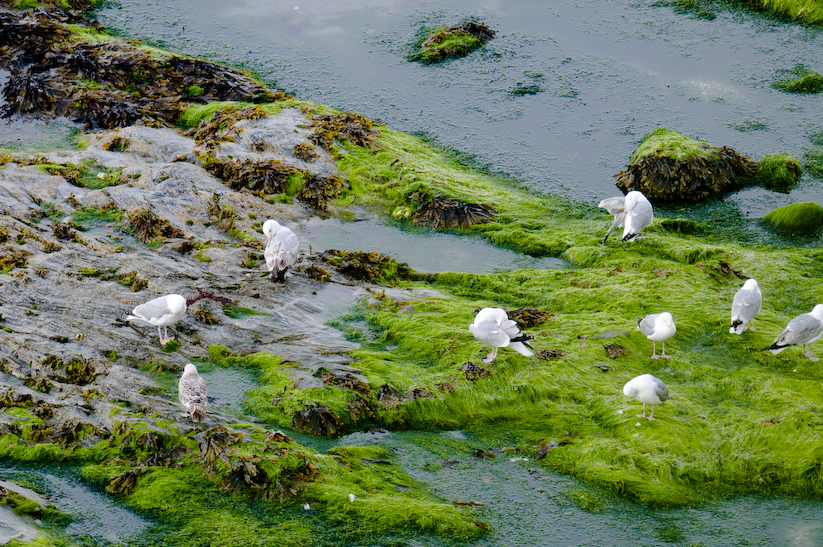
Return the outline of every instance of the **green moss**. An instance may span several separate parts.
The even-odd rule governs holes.
[[[238,306],[231,304],[223,304],[223,311],[225,315],[234,319],[239,319],[246,316],[261,315],[268,315],[267,313],[256,310],[249,308]]]
[[[811,235],[819,232],[823,225],[823,207],[816,203],[810,202],[805,202],[788,205],[774,210],[768,213],[763,219],[763,223],[772,229],[781,233],[792,235]]]
[[[708,9],[711,4],[698,0],[658,0],[651,4],[654,7],[672,7],[675,13],[689,15],[693,18],[708,20],[715,20],[716,14],[712,9]]]
[[[124,211],[118,209],[108,208],[85,207],[74,211],[72,215],[72,220],[85,231],[86,231],[97,225],[105,224],[114,226],[120,228],[124,228]]]
[[[776,153],[764,156],[759,162],[758,180],[761,185],[772,190],[784,193],[789,193],[802,174],[802,169],[798,158],[788,153]]]
[[[478,48],[496,34],[485,24],[469,20],[461,25],[443,26],[433,29],[422,28],[418,33],[418,38],[407,58],[411,61],[419,61],[423,63],[432,63],[453,57],[461,57]]]
[[[795,20],[816,24],[823,22],[823,6],[816,0],[756,0],[756,4],[765,9]]]
[[[823,76],[807,69],[802,64],[798,64],[790,71],[784,71],[784,78],[776,81],[772,83],[772,87],[791,93],[818,93],[823,91]],[[822,15],[823,9],[820,9]]]

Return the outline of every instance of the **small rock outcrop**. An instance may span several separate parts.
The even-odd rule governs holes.
[[[769,212],[763,219],[762,223],[774,231],[783,235],[806,236],[813,235],[823,229],[823,206],[813,202],[803,202],[782,207]]]

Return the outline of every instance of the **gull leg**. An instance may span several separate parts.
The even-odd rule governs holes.
[[[159,340],[161,344],[161,345],[165,345],[168,341],[169,340],[164,340],[164,338],[159,326],[158,325],[158,330]]]
[[[804,355],[809,358],[810,361],[815,362],[819,361],[819,358],[813,355],[811,349],[811,345],[809,345],[809,350],[804,352]],[[804,348],[805,350],[805,346],[804,344]]]
[[[658,359],[659,357],[656,353],[656,343],[653,339],[653,354],[651,355],[651,359]],[[644,409],[644,414],[645,412],[645,407]]]
[[[166,337],[166,342],[173,340],[174,340],[174,337],[169,337],[168,335],[167,328],[168,327],[164,326],[164,330]]]
[[[643,418],[641,417],[646,417],[646,403],[644,403],[643,406],[643,413],[641,414],[637,414],[636,417]]]
[[[652,407],[650,415],[646,418],[650,421],[655,421],[654,417],[653,419],[654,404],[652,404]]]
[[[487,356],[487,358],[481,361],[485,364],[489,364],[496,358],[496,354],[498,349],[499,348],[495,347],[492,352],[490,352]]]
[[[670,359],[672,357],[669,355],[665,354],[665,341],[663,341],[662,344],[662,354],[659,356],[662,358]]]

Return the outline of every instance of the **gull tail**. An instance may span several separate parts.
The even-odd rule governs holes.
[[[626,235],[622,238],[622,242],[632,242],[638,236],[639,232],[637,233],[631,233]]]
[[[521,333],[518,337],[512,338],[509,347],[524,356],[529,357],[535,355],[531,347],[528,343],[529,341],[534,339],[534,337]]]
[[[192,420],[195,422],[203,422],[206,417],[206,410],[201,407],[196,407],[192,414]]]
[[[737,320],[732,321],[731,326],[729,333],[732,334],[738,334],[738,335],[742,334],[743,330],[743,323],[741,320],[737,319]]]
[[[787,346],[778,346],[777,343],[773,343],[773,344],[767,347],[762,349],[761,351],[770,351],[775,355],[786,349]]]

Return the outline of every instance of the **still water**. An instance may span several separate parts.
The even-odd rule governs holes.
[[[821,95],[789,94],[769,87],[779,73],[799,65],[823,73],[823,30],[779,21],[745,11],[718,11],[715,20],[690,18],[667,7],[652,7],[653,0],[562,1],[376,0],[347,1],[171,0],[162,3],[121,0],[116,5],[99,11],[101,21],[113,31],[188,54],[243,67],[296,96],[367,115],[403,131],[426,134],[439,143],[473,156],[479,164],[515,176],[536,191],[555,192],[592,202],[617,193],[613,176],[625,166],[642,137],[661,125],[718,146],[727,145],[755,160],[771,152],[788,152],[800,158],[813,146],[810,137],[823,131]],[[463,58],[428,67],[404,59],[419,27],[459,22],[468,16],[486,22],[498,34],[482,48]],[[745,216],[759,218],[773,208],[798,201],[823,201],[823,181],[806,174],[789,196],[752,188],[729,197]],[[513,89],[533,85],[541,90],[533,95],[515,96]]]

